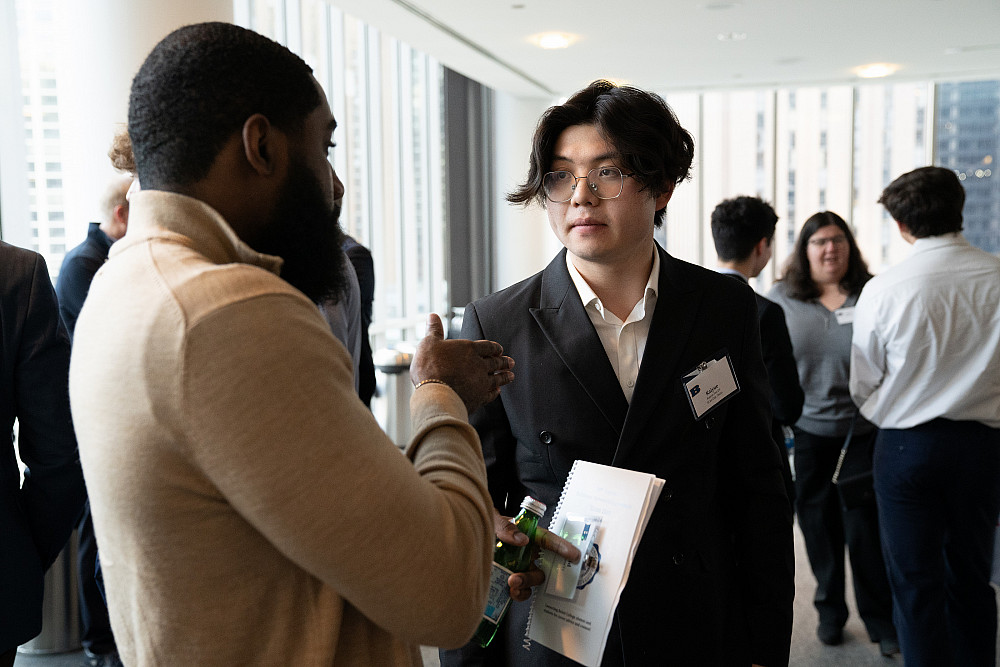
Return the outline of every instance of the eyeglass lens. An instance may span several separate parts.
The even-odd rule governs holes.
[[[847,243],[847,238],[843,235],[838,235],[838,236],[818,238],[813,238],[808,241],[810,245],[818,248],[823,247],[829,243],[831,243],[836,246],[840,246]]]
[[[612,199],[617,197],[622,193],[623,175],[620,169],[610,166],[603,166],[590,170],[585,180],[593,193],[600,199]],[[548,200],[558,203],[569,201],[572,197],[578,182],[585,177],[577,177],[567,171],[548,172],[543,179],[543,188]]]

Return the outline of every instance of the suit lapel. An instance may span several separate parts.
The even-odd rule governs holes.
[[[620,433],[628,410],[628,404],[603,346],[571,280],[566,264],[566,251],[564,248],[543,272],[539,303],[539,307],[530,309],[531,314],[558,356],[580,383],[604,418]],[[575,406],[583,415],[589,406]]]
[[[682,280],[680,262],[669,255],[657,244],[661,262],[656,305],[635,389],[615,457],[616,464],[624,459],[635,444],[635,439],[643,427],[654,414],[662,416],[673,394],[680,394],[681,375],[693,369],[679,367],[680,357],[693,331],[703,296],[700,289]]]

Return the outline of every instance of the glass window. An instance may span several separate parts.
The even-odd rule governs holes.
[[[1000,253],[1000,178],[997,174],[996,160],[1000,152],[1000,80],[945,83],[939,84],[936,114],[938,119],[935,164],[955,170],[966,191],[966,202],[963,214],[963,233],[971,243],[989,252]]]
[[[345,230],[372,251],[376,274],[376,298],[373,309],[373,350],[395,341],[411,339],[422,330],[428,312],[448,312],[445,246],[444,170],[441,66],[433,59],[319,0],[302,0],[287,3],[259,0],[237,0],[236,20],[289,46],[306,60],[329,95],[331,107],[338,123],[331,162],[345,186],[341,223]]]
[[[875,272],[902,259],[911,247],[899,236],[895,225],[877,201],[886,185],[901,174],[931,162],[930,147],[924,142],[926,110],[931,91],[927,83],[907,83],[903,84],[873,84],[858,86],[855,90],[854,149],[853,161],[854,196],[851,221],[861,250],[871,269]]]

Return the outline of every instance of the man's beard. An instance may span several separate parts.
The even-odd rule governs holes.
[[[293,161],[289,170],[288,178],[279,197],[272,215],[254,249],[262,253],[279,256],[284,260],[280,276],[316,303],[328,300],[337,303],[348,283],[345,277],[346,257],[342,249],[343,232],[338,223],[340,208],[339,203],[332,210],[327,207],[318,179],[299,161]]]

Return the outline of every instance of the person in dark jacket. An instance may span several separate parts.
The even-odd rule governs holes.
[[[756,278],[771,260],[773,251],[772,245],[778,216],[770,205],[758,197],[740,196],[725,200],[716,206],[711,217],[711,228],[718,259],[719,271],[747,284],[750,278]],[[783,311],[779,305],[755,292],[761,338],[761,347],[770,387],[770,401],[772,413],[772,433],[782,459],[786,491],[794,508],[795,488],[784,437],[783,427],[791,427],[801,415],[804,396],[799,380],[795,358]]]
[[[0,429],[9,434],[6,446],[0,447],[0,628],[0,667],[12,666],[17,647],[35,637],[41,630],[44,574],[64,546],[80,514],[86,494],[69,407],[68,384],[70,342],[59,315],[58,306],[44,259],[38,254],[0,241]],[[18,457],[25,467],[22,485]],[[19,422],[15,448],[14,421]]]
[[[60,314],[72,341],[77,319],[95,274],[106,261],[112,244],[124,236],[127,230],[129,205],[127,196],[134,179],[131,175],[117,175],[107,185],[101,199],[101,221],[89,223],[87,239],[68,252],[64,258],[56,285]],[[98,547],[94,533],[93,522],[88,501],[84,507],[78,527],[78,544],[77,557],[79,577],[79,593],[82,630],[81,641],[89,667],[102,667],[116,664],[117,652],[106,603],[95,575],[97,571]]]

